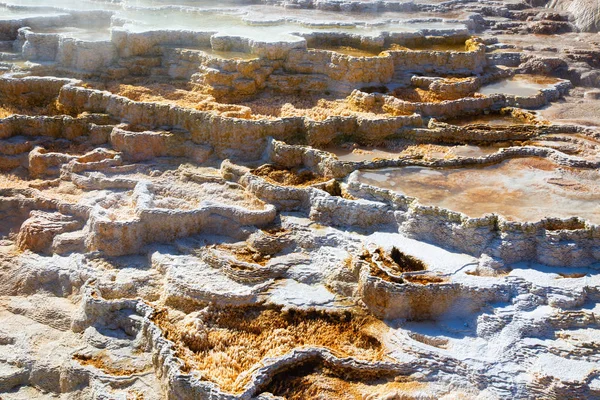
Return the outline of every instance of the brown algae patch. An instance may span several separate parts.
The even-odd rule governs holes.
[[[248,372],[261,365],[261,361],[268,357],[280,357],[295,349],[306,347],[318,347],[327,348],[339,357],[355,357],[359,359],[371,361],[382,360],[384,356],[384,349],[378,337],[384,328],[381,322],[368,315],[354,315],[347,313],[306,312],[293,310],[286,312],[279,309],[256,306],[245,308],[216,308],[206,309],[199,313],[197,318],[188,318],[178,321],[171,320],[166,310],[157,313],[153,320],[162,330],[165,337],[175,343],[178,355],[184,362],[186,371],[195,370],[199,371],[204,379],[217,383],[225,391],[240,392],[250,379]]]
[[[378,159],[394,159],[400,157],[407,146],[403,146],[397,149],[390,149],[383,147],[371,147],[361,146],[357,144],[346,144],[339,146],[332,146],[322,149],[333,154],[341,161],[354,162],[372,161]]]
[[[426,270],[427,267],[425,263],[413,256],[407,255],[399,250],[395,246],[388,254],[386,251],[379,247],[372,253],[366,251],[361,255],[361,259],[371,262],[375,261],[372,255],[376,255],[376,260],[382,263],[387,268],[397,273],[420,271]]]
[[[575,279],[584,277],[588,274],[584,273],[559,273],[559,276],[562,278],[571,279]]]
[[[115,83],[108,86],[108,90],[114,93],[128,98],[135,101],[158,103],[171,103],[190,108],[195,108],[198,104],[212,97],[204,93],[187,90],[185,86],[181,87],[165,84],[133,85]]]
[[[0,118],[6,118],[15,115],[40,116],[55,116],[61,114],[59,105],[55,101],[48,104],[41,104],[41,103],[29,105],[8,104],[0,104]]]
[[[5,118],[15,114],[15,112],[11,109],[5,106],[0,105],[0,118]]]
[[[243,246],[217,245],[216,248],[229,252],[237,259],[243,262],[265,266],[271,258],[271,256],[260,252],[248,246]]]
[[[317,175],[308,170],[287,169],[266,164],[252,171],[251,172],[255,175],[264,178],[272,183],[287,186],[298,186],[303,187],[325,182],[329,179]]]
[[[247,107],[231,104],[225,104],[217,102],[213,96],[207,93],[204,87],[187,84],[176,85],[160,83],[154,83],[124,84],[116,82],[105,84],[93,82],[89,82],[83,86],[102,90],[106,90],[117,95],[122,96],[134,101],[163,104],[168,104],[201,111],[210,111],[223,116],[247,119],[261,119],[252,117],[251,110]]]
[[[442,278],[436,276],[428,275],[422,274],[424,275],[405,275],[403,278],[407,281],[411,283],[423,285],[433,284],[437,284],[445,282],[446,280]]]
[[[424,389],[426,384],[413,381],[402,381],[400,377],[393,379],[389,377],[352,376],[345,371],[339,371],[318,363],[306,363],[278,374],[273,378],[265,391],[289,400],[322,399],[361,400],[369,398],[412,399],[416,391]]]
[[[508,114],[497,114],[489,113],[491,114],[486,114],[474,116],[470,116],[446,120],[445,122],[453,125],[462,126],[472,125],[501,126],[521,125],[527,123],[524,119]]]
[[[392,94],[396,97],[402,100],[410,102],[416,102],[437,103],[442,101],[447,100],[446,96],[436,92],[431,91],[418,88],[400,88],[393,91]]]
[[[360,111],[349,102],[348,98],[339,99],[335,95],[331,94],[323,93],[319,95],[303,94],[292,94],[270,93],[267,95],[263,95],[255,99],[238,103],[241,106],[247,107],[252,110],[252,114],[259,118],[271,119],[289,117],[305,117],[317,121],[323,121],[328,118],[334,116],[353,116],[372,119],[392,115],[382,112]]]
[[[422,274],[414,274],[398,276],[406,272],[411,272],[426,271],[427,265],[418,258],[405,254],[395,247],[388,253],[380,247],[371,252],[365,250],[359,257],[359,259],[369,264],[371,275],[386,281],[394,283],[401,284],[408,282],[426,285],[432,283],[440,283],[445,281],[441,278],[434,276]]]
[[[376,57],[380,55],[380,52],[367,50],[362,49],[350,46],[323,46],[316,49],[319,50],[323,50],[330,51],[354,57]]]
[[[451,51],[458,52],[463,52],[467,51],[465,42],[460,43],[423,43],[412,45],[405,46],[398,44],[394,44],[390,45],[389,50],[396,51],[442,51],[447,52]]]
[[[389,257],[400,270],[402,272],[407,272],[422,271],[426,269],[426,264],[422,261],[415,257],[406,254],[402,252],[395,247],[393,247],[389,255]]]
[[[111,362],[106,355],[101,352],[97,355],[91,356],[90,355],[74,354],[72,358],[84,366],[91,366],[103,371],[105,374],[116,376],[130,376],[134,374],[144,372],[145,368],[139,369],[121,362]]]

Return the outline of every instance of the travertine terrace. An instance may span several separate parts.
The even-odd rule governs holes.
[[[597,2],[588,0],[410,0],[244,0],[217,2],[202,0],[0,0],[0,399],[448,399],[599,399],[600,395],[600,42]]]

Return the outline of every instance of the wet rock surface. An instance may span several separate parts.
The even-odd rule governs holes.
[[[122,1],[118,2],[7,0],[0,4],[0,399],[493,399],[600,398],[600,224],[600,94],[598,14],[592,1],[314,1]]]

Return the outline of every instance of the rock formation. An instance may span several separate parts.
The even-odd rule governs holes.
[[[0,5],[0,399],[501,399],[600,398],[600,127],[600,39],[594,2],[428,1],[223,1],[60,1],[56,4],[7,0]]]

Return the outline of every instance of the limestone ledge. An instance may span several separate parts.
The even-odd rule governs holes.
[[[391,34],[383,34],[376,40],[368,36],[337,34],[336,43],[360,43],[360,48],[371,48],[376,45],[381,51],[392,43],[412,45],[464,41],[466,49],[461,51],[388,50],[374,57],[357,57],[318,48],[329,41],[318,34],[309,35],[296,41],[271,43],[235,36],[228,36],[207,32],[157,30],[144,32],[131,32],[119,27],[112,27],[110,40],[86,41],[49,33],[37,33],[32,28],[25,26],[18,30],[15,47],[27,61],[52,63],[52,68],[61,72],[90,77],[95,75],[115,79],[131,76],[166,76],[170,78],[189,79],[206,85],[217,98],[237,98],[254,95],[266,89],[287,91],[298,90],[327,91],[348,93],[359,84],[387,84],[392,82],[395,73],[406,71],[469,75],[482,72],[487,63],[485,56],[485,45],[475,39],[468,39],[468,32],[459,30],[450,33],[430,32]],[[213,52],[239,52],[254,56],[247,60],[231,59],[214,55]],[[307,43],[311,44],[316,49],[307,49]]]
[[[27,137],[45,136],[54,139],[65,139],[75,141],[83,136],[87,141],[91,141],[95,145],[99,145],[107,142],[113,126],[105,127],[112,122],[107,115],[95,114],[90,114],[74,117],[65,115],[53,116],[38,116],[14,115],[0,120],[0,140],[4,140],[12,137],[21,135]]]
[[[100,251],[110,256],[129,254],[137,254],[145,244],[157,242],[170,242],[178,238],[201,232],[212,232],[236,237],[247,236],[241,227],[250,225],[261,226],[269,223],[276,217],[276,208],[271,205],[265,205],[263,209],[249,209],[241,206],[218,204],[208,201],[202,201],[198,207],[187,210],[179,209],[166,209],[153,206],[152,184],[143,181],[133,184],[133,208],[119,203],[124,201],[122,195],[114,194],[94,205],[84,204],[72,204],[44,198],[37,190],[23,190],[5,191],[0,199],[1,209],[6,212],[12,207],[17,207],[23,211],[32,209],[31,216],[24,223],[18,237],[19,248],[42,252],[49,251],[63,253],[75,251]],[[123,180],[105,182],[102,178],[95,177],[101,183],[95,186],[88,180],[86,189],[104,189],[110,186],[121,188],[129,186]],[[114,219],[113,212],[120,213],[120,218]],[[74,174],[76,184],[78,174]]]
[[[505,108],[500,110],[500,115],[508,115],[523,120],[522,124],[517,123],[506,126],[489,126],[482,124],[471,124],[464,126],[459,126],[433,118],[429,120],[427,129],[418,128],[404,131],[402,137],[420,142],[433,143],[490,143],[517,140],[528,140],[540,135],[561,133],[566,135],[585,131],[582,127],[570,125],[550,125],[537,119],[534,115],[515,108]]]
[[[574,267],[587,266],[598,262],[600,256],[598,242],[600,235],[600,227],[578,218],[546,218],[536,222],[521,222],[509,221],[498,215],[491,214],[478,218],[471,218],[461,213],[433,206],[426,206],[419,203],[417,199],[356,182],[351,175],[347,191],[355,196],[381,202],[394,208],[399,231],[413,238],[432,242],[448,248],[455,249],[476,256],[483,254],[489,254],[501,260],[506,264],[524,261],[531,261],[553,266],[565,265]]]
[[[501,148],[495,153],[477,157],[459,157],[451,159],[427,159],[411,157],[392,158],[358,162],[338,160],[334,154],[307,146],[291,145],[272,139],[265,153],[269,160],[276,164],[287,168],[300,167],[306,168],[322,176],[330,178],[344,178],[357,169],[373,169],[408,166],[445,167],[460,167],[478,165],[493,165],[511,158],[526,157],[540,157],[549,159],[559,165],[588,169],[595,169],[600,165],[598,161],[590,160],[567,154],[551,148],[529,146]],[[576,133],[581,131],[580,127],[566,126],[541,127],[536,135],[526,136],[530,139],[538,134],[555,133]],[[458,139],[449,143],[485,143],[490,135],[484,130],[484,136],[471,136],[462,140]],[[438,132],[423,130],[425,138],[417,141],[429,142],[429,137],[434,137]],[[500,129],[499,140],[519,140],[519,136],[504,136],[505,132]]]
[[[105,160],[112,159],[117,163],[121,156],[100,147],[108,142],[113,122],[107,115],[99,115],[84,115],[76,118],[64,115],[58,116],[32,116],[16,115],[0,120],[0,169],[9,171],[21,167],[27,169],[32,177],[59,176],[61,166],[72,161],[77,164],[86,163],[90,166],[94,162],[111,162]],[[57,152],[47,151],[42,147],[46,144],[50,144],[58,140],[66,140],[73,144],[84,144],[99,147],[85,154],[78,152]]]
[[[208,146],[195,144],[190,139],[190,135],[186,132],[182,133],[178,132],[156,131],[132,132],[125,129],[126,127],[115,127],[110,134],[110,142],[113,149],[122,153],[127,159],[135,162],[140,161],[153,159],[156,157],[185,157],[195,162],[200,164],[205,161],[212,154],[212,148]]]
[[[18,39],[19,33],[19,29],[26,27],[33,29],[46,29],[50,27],[79,26],[96,27],[109,25],[112,12],[99,10],[85,10],[80,11],[76,10],[66,10],[62,11],[54,9],[55,15],[44,15],[21,18],[6,19],[0,22],[0,41],[13,41]],[[10,5],[9,8],[20,9],[28,9],[26,7]]]
[[[453,51],[399,50],[390,50],[386,52],[392,57],[394,66],[396,70],[409,70],[417,72],[438,73],[450,73],[469,76],[483,72],[483,68],[488,65],[485,54],[485,45],[477,40],[470,39],[465,42],[466,51],[462,52]]]
[[[229,264],[213,263],[206,262],[205,256],[172,256],[155,253],[151,257],[152,264],[165,278],[165,290],[161,297],[164,304],[175,308],[186,309],[193,307],[201,308],[210,304],[222,306],[249,306],[256,303],[261,295],[273,284],[275,278],[281,276],[281,271],[274,270],[269,274],[261,274],[255,270],[253,274],[250,270],[245,274],[237,274]]]
[[[276,215],[275,207],[271,205],[265,205],[264,210],[251,210],[238,206],[230,206],[203,201],[198,208],[187,210],[180,210],[153,208],[152,203],[151,184],[144,182],[139,182],[134,189],[133,194],[135,205],[135,215],[129,220],[122,220],[114,221],[100,208],[96,206],[90,218],[90,230],[92,234],[87,241],[88,248],[100,250],[112,255],[133,254],[138,253],[143,245],[154,242],[170,242],[176,238],[186,236],[203,231],[211,231],[222,234],[239,235],[240,227],[247,225],[265,225],[272,221]]]
[[[572,86],[569,81],[561,80],[550,88],[540,90],[536,95],[528,96],[522,96],[495,94],[487,96],[481,95],[477,97],[467,97],[454,100],[445,100],[437,102],[415,102],[403,100],[393,96],[377,93],[368,94],[358,90],[354,90],[349,97],[349,102],[359,111],[371,111],[380,109],[392,115],[408,115],[416,113],[426,117],[458,117],[470,114],[478,114],[485,110],[499,110],[506,107],[517,107],[527,109],[535,109],[557,100],[566,94]]]
[[[25,77],[17,79],[12,78],[0,77],[0,102],[3,104],[10,104],[14,106],[25,107],[32,107],[47,106],[55,100],[59,92],[64,85],[75,82],[75,80],[63,78],[29,77]]]

